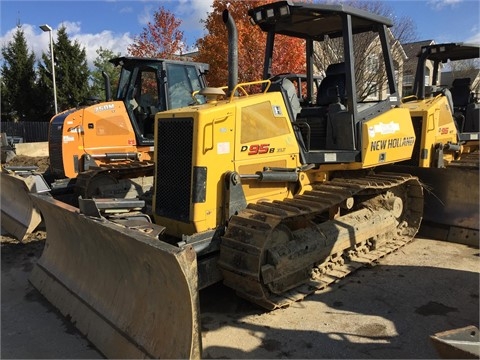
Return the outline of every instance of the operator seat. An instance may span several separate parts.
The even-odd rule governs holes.
[[[480,130],[480,104],[478,104],[474,102],[473,102],[469,104],[468,103],[466,110],[466,116],[465,123],[463,131],[466,132],[477,132],[477,134]]]
[[[453,80],[451,89],[450,90],[452,97],[454,113],[454,117],[457,123],[457,128],[459,132],[464,132],[464,129],[467,115],[466,112],[468,104],[472,102],[470,85],[471,79],[469,78],[458,78]]]
[[[155,115],[158,111],[155,105],[155,98],[151,94],[146,92],[142,94],[139,103],[139,109],[141,109],[142,115],[142,120],[143,124],[141,126],[143,130],[142,134],[147,138],[153,139],[154,127],[154,119]]]
[[[343,103],[346,97],[345,92],[346,75],[345,72],[345,62],[340,62],[342,63],[330,64],[326,70],[326,74],[325,78],[321,82],[317,94],[317,106],[325,106],[330,104],[339,102]]]
[[[471,98],[471,92],[470,88],[471,78],[458,78],[453,81],[452,86],[450,90],[452,94],[452,98],[455,109],[465,109],[470,102]]]

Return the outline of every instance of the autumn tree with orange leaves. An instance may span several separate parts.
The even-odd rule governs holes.
[[[258,27],[251,24],[248,15],[248,9],[273,2],[273,0],[251,1],[213,0],[213,9],[205,21],[205,27],[208,32],[206,36],[197,40],[198,54],[195,58],[196,61],[203,62],[210,64],[210,69],[207,79],[210,86],[225,86],[228,82],[228,32],[222,18],[223,11],[227,8],[235,22],[238,34],[238,63],[239,67],[238,82],[248,82],[262,79],[264,56],[266,40],[266,34]],[[274,42],[276,46],[273,59],[272,69],[273,75],[287,72],[296,73],[305,73],[305,56],[304,41],[279,35]]]
[[[181,20],[177,19],[174,14],[162,7],[153,13],[153,21],[149,22],[143,29],[142,33],[134,39],[134,43],[128,46],[127,51],[131,56],[160,58],[173,59],[178,59],[180,54],[184,49],[185,41],[183,31],[178,30],[181,24]]]

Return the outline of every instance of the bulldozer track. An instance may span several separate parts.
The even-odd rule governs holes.
[[[104,164],[106,165],[92,167],[88,170],[79,174],[75,184],[77,194],[85,198],[92,197],[96,192],[96,187],[100,184],[95,182],[102,177],[109,179],[107,181],[114,182],[123,179],[128,179],[146,176],[154,176],[155,164],[150,161],[133,161],[129,163],[115,164]]]
[[[356,178],[336,178],[330,181],[314,184],[312,190],[283,201],[263,202],[248,205],[246,209],[231,218],[221,244],[219,263],[226,285],[235,289],[238,295],[267,309],[273,309],[287,306],[342,279],[350,273],[379,259],[403,246],[412,240],[419,228],[423,211],[423,190],[417,178],[406,174],[385,173]],[[347,208],[352,201],[358,203],[349,210],[344,210],[341,216],[331,216],[340,208]],[[322,217],[330,212],[330,217]]]
[[[463,168],[467,169],[478,170],[479,168],[479,162],[480,156],[479,158],[480,153],[479,151],[476,151],[462,155],[462,157],[449,163],[448,166],[459,168]]]

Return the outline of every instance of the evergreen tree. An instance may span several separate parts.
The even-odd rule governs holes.
[[[91,92],[92,96],[96,96],[103,100],[104,100],[105,96],[105,88],[104,79],[102,75],[103,70],[107,74],[110,80],[110,85],[113,92],[118,81],[119,77],[119,69],[114,66],[109,60],[116,57],[120,57],[120,53],[114,54],[114,52],[110,50],[101,47],[96,51],[97,57],[94,61],[95,68],[92,72],[91,77],[92,83]]]
[[[90,74],[88,67],[85,49],[80,47],[78,41],[72,43],[68,37],[65,27],[61,27],[58,31],[57,36],[57,41],[54,45],[54,55],[58,111],[66,110],[77,106],[85,102],[89,95],[89,88],[88,81]],[[44,87],[45,92],[52,94],[53,90],[53,84],[51,68],[51,56],[44,53],[42,55],[43,64],[39,64],[39,74],[40,72],[39,86]],[[51,113],[53,115],[53,107]]]
[[[1,84],[1,117],[2,121],[35,120],[35,110],[34,106],[35,88],[35,68],[34,70],[35,58],[33,52],[29,52],[23,30],[18,26],[12,41],[2,48],[1,52],[4,60],[1,70],[2,79]]]
[[[54,109],[53,86],[52,77],[51,72],[47,69],[43,68],[39,62],[37,70],[37,80],[35,90],[36,96],[33,102],[33,104],[37,112],[37,116],[39,120],[44,121],[49,121],[55,113]],[[45,62],[48,56],[41,55]],[[51,63],[51,59],[50,61],[48,57],[48,62]]]

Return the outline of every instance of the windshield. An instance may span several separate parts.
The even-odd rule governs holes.
[[[124,67],[123,67],[120,74],[118,85],[116,93],[114,100],[123,100],[126,96],[126,94],[128,90],[128,86],[130,78],[132,72]]]
[[[167,64],[168,94],[168,108],[170,109],[183,107],[191,105],[195,103],[192,92],[201,90],[201,85],[197,71],[195,67],[181,64]],[[196,95],[197,102],[205,103],[204,96]]]

